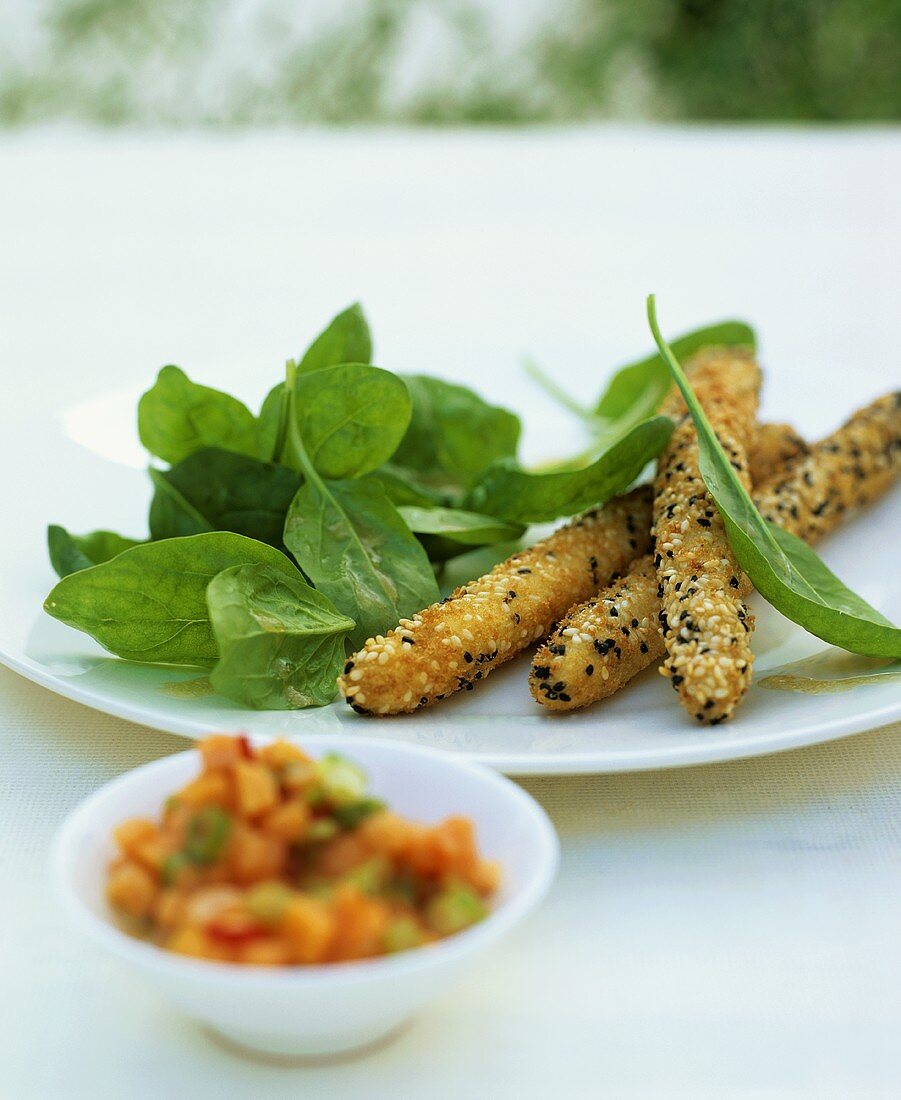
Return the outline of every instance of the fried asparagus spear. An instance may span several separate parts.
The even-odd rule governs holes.
[[[777,471],[785,467],[799,456],[809,453],[809,448],[806,442],[791,425],[782,423],[764,423],[757,427],[755,437],[748,458],[749,472],[752,486],[759,486]]]
[[[660,672],[669,677],[686,711],[714,724],[729,718],[750,684],[753,658],[750,642],[754,621],[744,599],[748,589],[727,538],[721,517],[700,476],[698,439],[693,420],[686,414],[675,430],[659,461],[653,508],[657,578],[663,589],[663,616],[660,620],[667,654]],[[698,354],[692,374],[692,384],[723,447],[743,484],[750,489],[747,452],[754,437],[761,374],[750,348],[712,348]]]
[[[403,621],[386,635],[371,639],[346,663],[337,685],[347,701],[360,714],[386,715],[415,711],[462,689],[472,690],[475,683],[549,631],[571,605],[584,600],[626,567],[636,555],[645,553],[650,546],[651,494],[646,486],[573,520],[541,542],[508,558],[486,575],[454,591],[448,598]]]
[[[535,657],[529,684],[536,700],[557,711],[587,706],[614,693],[637,674],[663,656],[665,649],[659,626],[661,603],[653,557],[647,554],[633,562],[626,576],[607,587],[595,598],[573,609]],[[848,511],[877,499],[901,474],[901,394],[889,394],[854,414],[841,428],[799,455],[792,456],[783,470],[771,472],[754,493],[755,502],[764,517],[811,543],[835,528]],[[547,681],[559,689],[551,700],[541,685]],[[759,452],[751,458],[765,476]],[[551,654],[548,646],[565,647],[564,654]],[[559,693],[569,695],[569,700],[560,702]]]

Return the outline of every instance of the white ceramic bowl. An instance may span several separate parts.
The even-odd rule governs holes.
[[[57,835],[52,871],[63,903],[91,940],[123,961],[179,1008],[239,1045],[267,1053],[301,1056],[338,1054],[372,1044],[395,1030],[540,903],[555,875],[559,855],[556,835],[543,809],[517,785],[491,771],[434,749],[343,735],[319,735],[303,746],[313,755],[337,751],[359,762],[369,773],[372,790],[403,816],[430,823],[457,812],[473,818],[481,851],[503,865],[502,885],[489,916],[477,925],[439,943],[377,960],[307,967],[259,968],[184,958],[128,936],[115,927],[104,899],[105,868],[114,851],[110,830],[128,816],[157,814],[164,798],[198,773],[198,754],[187,751],[138,768],[105,785],[74,810]]]

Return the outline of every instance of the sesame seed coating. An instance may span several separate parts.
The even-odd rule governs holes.
[[[638,673],[660,659],[666,653],[660,626],[662,603],[654,554],[649,554],[635,559],[624,577],[613,582],[595,597],[572,609],[548,641],[553,644],[562,632],[570,630],[580,638],[580,644],[570,645],[563,657],[550,657],[546,644],[536,654],[530,676],[530,690],[537,701],[555,710],[568,710],[586,706],[614,694]],[[808,447],[793,430],[784,425],[762,425],[757,432],[749,461],[766,477],[784,479],[791,459],[807,453]],[[548,699],[544,683],[563,682],[568,700]],[[789,454],[788,441],[793,436],[798,442],[794,455]]]
[[[505,560],[486,575],[454,591],[451,595],[398,625],[385,636],[370,640],[346,664],[337,684],[350,705],[360,713],[382,715],[409,712],[431,704],[461,690],[473,690],[474,684],[539,638],[545,636],[571,605],[585,600],[650,546],[651,492],[646,486],[573,520],[547,538]],[[566,640],[558,643],[557,652],[565,652]]]
[[[798,457],[809,453],[809,446],[791,425],[782,423],[766,423],[758,425],[748,457],[749,472],[752,486],[757,486]]]
[[[767,471],[762,455],[753,452],[751,460],[765,480],[753,494],[762,515],[808,541],[814,541],[834,528],[854,508],[878,498],[901,474],[901,394],[890,394],[854,414],[840,429],[794,458],[783,469]],[[626,577],[603,590],[597,597],[572,610],[563,622],[587,641],[568,647],[565,657],[550,658],[545,645],[536,655],[530,682],[535,699],[557,710],[569,710],[606,698],[665,654],[665,648],[658,624],[662,606],[653,554],[632,563]],[[563,683],[571,702],[548,701],[536,688],[541,677]],[[630,623],[630,635],[616,642],[619,658],[609,641],[624,618]],[[613,606],[618,612],[614,618],[607,611]],[[584,674],[589,662],[593,673]],[[559,631],[548,640],[554,644]]]
[[[728,541],[722,519],[700,476],[697,431],[688,415],[676,427],[658,463],[653,511],[657,577],[663,591],[660,624],[667,654],[660,672],[670,678],[684,708],[701,722],[715,723],[729,718],[750,684],[753,656],[749,642],[754,620],[743,598],[749,589]],[[747,451],[753,439],[761,375],[750,348],[713,348],[700,353],[693,365],[692,386],[741,481],[750,488]]]
[[[755,498],[759,509],[765,517],[809,542],[816,541],[834,528],[849,510],[861,507],[877,498],[893,484],[901,468],[901,390],[878,399],[855,413],[839,430],[813,446],[809,454],[786,476],[774,476],[760,486]]]

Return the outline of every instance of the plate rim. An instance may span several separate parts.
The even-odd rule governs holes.
[[[813,729],[810,724],[790,727],[771,738],[742,741],[739,734],[733,747],[719,740],[712,746],[674,742],[672,750],[606,750],[605,762],[601,765],[596,755],[582,751],[566,756],[543,753],[484,752],[429,746],[440,752],[448,752],[512,777],[603,775],[658,771],[723,763],[769,755],[829,742],[859,733],[874,731],[901,720],[901,697],[864,712],[857,710],[826,721],[819,719]],[[208,731],[208,724],[193,719],[161,721],[158,712],[114,698],[104,697],[102,705],[93,693],[43,670],[37,663],[22,659],[0,648],[0,663],[15,673],[57,695],[104,714],[176,736],[195,737]],[[312,739],[325,735],[311,730],[303,735]],[[718,727],[721,736],[724,731],[738,726]],[[553,719],[567,721],[564,714]]]

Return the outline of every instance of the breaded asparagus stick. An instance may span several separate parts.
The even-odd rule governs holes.
[[[599,594],[571,610],[545,645],[537,651],[530,674],[530,689],[535,700],[555,710],[577,709],[613,694],[639,672],[660,658],[665,651],[659,618],[661,607],[654,556],[650,553],[634,560],[624,578],[619,578]],[[808,446],[793,428],[784,424],[765,424],[758,426],[748,464],[763,478],[787,475],[790,462],[809,452]],[[559,701],[562,693],[569,700]]]
[[[650,546],[650,488],[644,487],[577,518],[541,542],[510,557],[486,575],[454,591],[450,596],[400,624],[386,635],[371,639],[346,664],[337,684],[350,705],[359,713],[382,715],[404,713],[424,707],[462,689],[468,689],[551,629],[570,605],[587,598]]]
[[[583,707],[607,697],[661,657],[665,651],[659,624],[661,605],[652,555],[635,560],[625,577],[604,589],[597,597],[572,610],[549,641],[549,645],[567,645],[564,656],[551,655],[547,644],[535,656],[529,685],[536,700],[558,711]],[[890,394],[854,414],[844,426],[811,448],[809,454],[790,464],[786,471],[773,472],[754,494],[756,505],[765,517],[811,543],[834,528],[848,511],[878,498],[901,474],[901,394]],[[548,700],[540,685],[548,679],[571,701]]]
[[[687,415],[675,430],[659,461],[653,508],[657,577],[663,588],[663,616],[660,620],[667,654],[660,672],[669,676],[685,710],[713,724],[729,718],[750,684],[753,658],[750,641],[754,620],[745,603],[741,572],[728,541],[721,518],[700,476],[697,431]],[[703,351],[696,363],[691,382],[711,424],[740,479],[751,488],[746,454],[754,435],[761,375],[750,349],[724,348]],[[701,376],[705,368],[716,371],[717,383],[710,386]]]
[[[790,424],[779,423],[765,423],[758,426],[748,457],[749,472],[752,486],[757,487],[774,474],[800,455],[807,454],[809,450],[807,443]]]

